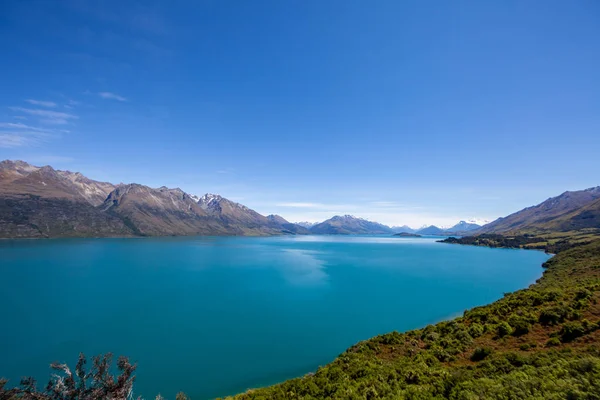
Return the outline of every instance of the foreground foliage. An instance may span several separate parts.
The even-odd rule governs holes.
[[[23,378],[19,387],[11,389],[5,389],[6,381],[0,380],[0,399],[14,400],[18,399],[57,400],[78,399],[82,400],[111,399],[126,399],[131,397],[135,378],[134,373],[136,365],[130,363],[126,357],[120,357],[116,363],[119,373],[116,377],[110,373],[112,358],[111,354],[93,357],[92,362],[92,368],[87,372],[85,366],[88,359],[81,353],[74,372],[65,364],[52,363],[51,368],[58,372],[53,376],[44,389],[38,390],[36,382],[33,378]]]
[[[321,399],[326,398],[349,399],[442,399],[465,400],[496,399],[600,399],[600,303],[600,239],[586,243],[561,244],[563,249],[543,266],[547,269],[542,278],[529,288],[509,294],[495,303],[465,311],[463,317],[405,333],[392,332],[357,344],[342,354],[333,362],[304,377],[290,380],[275,386],[248,391],[234,398],[239,399]],[[529,237],[527,241],[534,244],[537,239]]]

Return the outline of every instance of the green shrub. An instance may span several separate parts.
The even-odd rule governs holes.
[[[569,342],[585,334],[585,329],[580,322],[569,322],[564,324],[560,332],[562,342]]]
[[[500,323],[499,323],[496,328],[496,332],[499,337],[503,337],[509,335],[513,332],[513,330],[510,324],[505,321],[504,321]]]
[[[473,338],[467,331],[463,329],[460,329],[456,331],[454,335],[460,344],[467,346],[471,344],[473,342]]]
[[[568,316],[570,311],[567,307],[563,306],[554,306],[542,310],[541,314],[540,312],[539,322],[544,325],[556,325],[564,321]]]
[[[469,327],[468,332],[471,336],[471,337],[476,338],[480,336],[484,333],[484,326],[478,323],[474,323]]]
[[[584,300],[589,298],[592,296],[592,292],[589,290],[585,288],[581,288],[576,291],[575,300]]]
[[[530,329],[531,325],[529,323],[525,318],[516,316],[513,316],[509,321],[510,326],[514,329],[513,330],[512,334],[515,336],[521,336],[528,333]]]
[[[546,347],[555,347],[560,345],[561,343],[559,339],[555,337],[550,339],[546,342]]]
[[[480,361],[484,359],[490,355],[492,351],[490,348],[482,347],[478,347],[480,348],[476,348],[470,358],[473,361]]]

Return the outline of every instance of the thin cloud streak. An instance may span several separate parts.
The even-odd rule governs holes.
[[[45,133],[40,132],[24,131],[0,131],[0,148],[12,148],[30,146],[38,145],[49,137],[51,136]]]
[[[57,106],[56,102],[38,100],[32,99],[26,99],[25,101],[33,105],[41,106],[46,107],[53,108]]]
[[[41,128],[28,125],[21,123],[0,123],[0,128],[17,129],[21,129],[40,132],[54,132],[54,130],[49,129],[45,128]]]
[[[127,98],[126,98],[115,93],[109,92],[99,92],[98,94],[101,98],[106,99],[110,99],[119,101],[124,102],[128,101]]]
[[[11,110],[25,113],[31,115],[36,116],[41,118],[41,122],[52,124],[68,124],[72,120],[78,119],[79,117],[75,115],[67,113],[47,110],[43,109],[32,109],[20,107],[9,107]]]

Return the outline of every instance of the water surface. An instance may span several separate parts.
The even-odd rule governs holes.
[[[504,293],[526,287],[542,275],[541,263],[549,257],[538,251],[496,249],[442,244],[427,238],[407,238],[335,236],[298,236],[262,238],[205,238],[81,239],[0,241],[0,258],[2,319],[0,330],[0,375],[17,382],[20,376],[35,375],[44,385],[49,375],[48,364],[55,360],[74,364],[80,350],[90,355],[108,352],[125,355],[139,363],[135,392],[150,400],[159,393],[171,400],[179,389],[198,399],[222,396],[302,375],[330,361],[355,342],[392,330],[405,331],[461,314],[465,309],[497,300]]]

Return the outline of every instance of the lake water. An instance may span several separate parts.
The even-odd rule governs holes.
[[[299,236],[259,238],[195,238],[81,239],[0,241],[0,303],[2,307],[0,334],[0,375],[16,384],[20,376],[35,375],[44,386],[49,376],[50,361],[69,362],[74,367],[79,351],[92,355],[107,352],[127,356],[138,363],[135,393],[151,400],[159,393],[171,400],[180,389],[196,400],[222,396],[300,376],[329,362],[352,344],[381,333],[413,329],[461,314],[465,309],[501,298],[503,293],[526,287],[542,275],[541,265],[549,256],[537,251],[494,249],[436,243],[435,239],[337,236]]]

